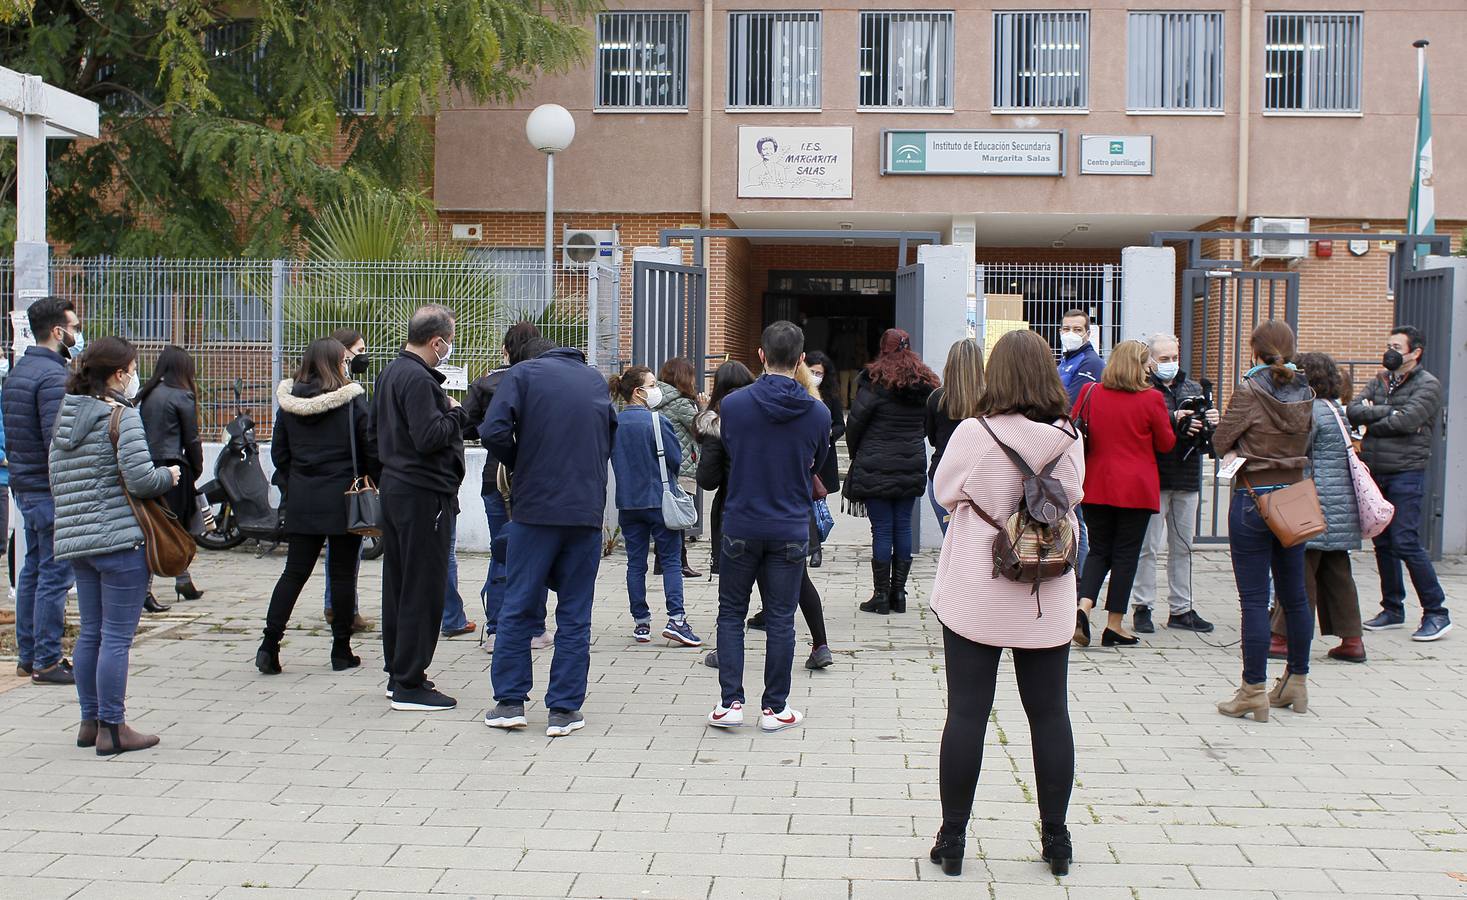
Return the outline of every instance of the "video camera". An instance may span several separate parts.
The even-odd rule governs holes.
[[[1179,436],[1179,444],[1184,446],[1180,456],[1183,461],[1189,460],[1193,453],[1199,450],[1208,455],[1212,455],[1211,442],[1216,428],[1206,420],[1206,412],[1214,408],[1213,387],[1211,380],[1203,378],[1199,382],[1203,392],[1201,396],[1188,398],[1179,401],[1177,409],[1193,413],[1186,426],[1190,428],[1190,421],[1195,420],[1201,424],[1201,428],[1195,434]]]

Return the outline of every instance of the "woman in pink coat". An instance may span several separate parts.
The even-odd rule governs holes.
[[[979,405],[980,419],[966,419],[955,431],[933,478],[936,501],[951,512],[930,605],[943,626],[948,712],[940,750],[940,788],[944,821],[930,856],[948,875],[959,875],[1002,649],[1012,648],[1019,692],[1030,724],[1042,831],[1042,855],[1055,874],[1066,874],[1073,851],[1065,820],[1074,773],[1074,746],[1067,704],[1067,661],[1074,625],[1075,574],[1043,580],[1036,594],[1032,585],[1008,581],[992,571],[995,529],[984,522],[977,509],[1001,524],[1017,510],[1022,492],[1022,475],[998,441],[1015,450],[1034,472],[1059,459],[1053,473],[1063,487],[1074,528],[1074,506],[1081,501],[1084,475],[1084,444],[1067,416],[1069,404],[1047,343],[1033,331],[1006,333],[996,344],[986,370],[986,390]]]

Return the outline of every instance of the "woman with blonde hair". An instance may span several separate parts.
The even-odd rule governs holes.
[[[1073,414],[1087,434],[1085,496],[1082,511],[1089,534],[1089,549],[1080,578],[1079,601],[1074,640],[1078,646],[1090,645],[1090,615],[1107,574],[1110,578],[1106,599],[1107,623],[1102,636],[1102,646],[1131,646],[1140,640],[1125,630],[1124,619],[1150,519],[1160,509],[1160,479],[1155,454],[1170,452],[1176,444],[1176,430],[1160,393],[1153,390],[1149,375],[1150,353],[1146,343],[1126,340],[1112,349],[1100,383],[1086,386],[1079,394]]]
[[[984,387],[984,352],[975,339],[966,338],[955,342],[950,347],[943,372],[943,385],[929,396],[926,404],[924,428],[927,442],[934,448],[928,471],[928,497],[944,534],[948,529],[949,513],[937,501],[934,494],[935,474],[951,436],[963,420],[976,417]]]

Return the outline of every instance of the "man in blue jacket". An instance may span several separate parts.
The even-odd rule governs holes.
[[[53,559],[55,508],[50,489],[48,455],[56,416],[65,392],[69,358],[81,352],[80,322],[70,299],[49,296],[35,301],[26,312],[35,342],[15,364],[1,397],[11,487],[25,527],[26,556],[17,581],[16,630],[18,649],[17,677],[29,676],[35,684],[74,685],[71,664],[61,654],[66,595],[75,580],[70,562]]]
[[[710,726],[723,728],[743,725],[744,623],[755,581],[762,585],[765,608],[766,656],[760,728],[772,732],[799,725],[804,715],[787,705],[795,645],[794,621],[808,549],[813,479],[829,448],[830,413],[824,403],[815,398],[793,378],[803,357],[804,335],[792,322],[778,321],[764,329],[759,353],[765,374],[751,386],[727,395],[721,403],[721,430],[730,465],[723,516],[720,555],[719,610],[717,624],[721,700],[707,718]]]
[[[1090,342],[1091,326],[1089,314],[1082,309],[1071,309],[1063,313],[1059,338],[1063,354],[1058,366],[1060,376],[1073,407],[1085,385],[1099,383],[1104,369],[1104,361]]]
[[[557,591],[555,649],[544,703],[548,710],[547,736],[565,736],[585,726],[581,710],[587,690],[592,603],[601,554],[609,459],[616,422],[605,379],[586,364],[585,355],[575,348],[557,348],[510,367],[499,383],[479,433],[488,452],[512,472],[506,557],[507,583],[491,668],[491,681],[497,706],[485,715],[486,726],[514,730],[528,725],[523,708],[533,684],[530,641],[542,629],[546,614],[544,584]]]

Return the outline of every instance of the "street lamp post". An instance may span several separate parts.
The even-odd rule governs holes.
[[[554,248],[553,225],[554,193],[554,162],[555,154],[569,148],[575,134],[575,122],[568,110],[558,104],[543,104],[533,109],[526,123],[526,135],[533,147],[546,155],[547,165],[546,176],[545,255],[545,291],[548,305],[554,298]]]

